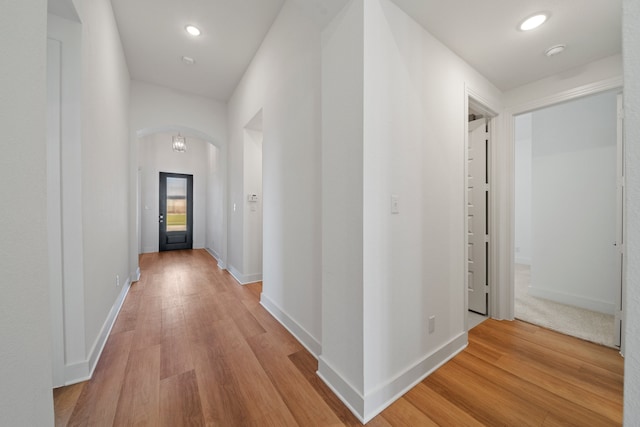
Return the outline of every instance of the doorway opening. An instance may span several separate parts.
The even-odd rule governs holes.
[[[465,152],[466,158],[465,226],[466,234],[466,264],[467,320],[468,330],[476,326],[488,317],[490,310],[489,303],[491,276],[491,247],[492,243],[491,234],[491,203],[492,199],[491,178],[492,151],[491,144],[491,128],[493,115],[488,109],[469,97],[468,102],[467,143]]]
[[[160,172],[159,177],[159,248],[160,251],[187,249],[192,249],[193,245],[193,175]]]
[[[244,160],[243,187],[245,200],[243,212],[245,228],[244,239],[244,253],[243,270],[239,280],[244,284],[262,281],[263,277],[263,155],[263,114],[261,108],[247,124],[244,129]]]
[[[621,305],[623,245],[622,215],[623,209],[622,142],[616,129],[619,125],[617,91],[609,91],[534,110],[515,117],[515,192],[514,279],[515,318],[611,347],[620,346]]]

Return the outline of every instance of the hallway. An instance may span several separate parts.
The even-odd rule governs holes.
[[[227,272],[219,269],[214,260],[204,249],[146,254],[141,257],[142,279],[132,285],[91,381],[55,390],[56,426],[190,425],[261,426],[361,425],[358,421],[315,374],[317,362],[259,303],[260,284],[239,286]],[[542,425],[547,423],[585,425],[620,425],[622,417],[622,360],[616,351],[519,322],[501,322],[488,320],[471,332],[467,349],[411,390],[368,424],[372,426],[444,425]]]

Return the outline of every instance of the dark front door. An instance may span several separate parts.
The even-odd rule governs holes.
[[[193,212],[193,176],[184,174],[168,173],[160,172],[159,199],[159,250],[162,251],[192,248]]]

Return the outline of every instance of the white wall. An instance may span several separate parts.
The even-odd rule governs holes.
[[[340,12],[323,32],[322,37],[322,282],[322,353],[319,359],[318,373],[361,418],[364,411],[364,371],[363,290],[363,164],[364,50],[364,6],[362,1],[352,1]]]
[[[208,218],[207,212],[209,189],[209,143],[194,137],[187,138],[187,151],[183,153],[174,152],[172,148],[172,137],[176,133],[156,133],[140,139],[139,156],[139,167],[141,175],[141,219],[142,249],[143,253],[158,252],[159,248],[159,172],[177,173],[193,175],[193,249],[205,248]]]
[[[550,77],[524,85],[504,93],[504,102],[505,106],[516,113],[522,113],[541,107],[540,102],[545,106],[550,105],[554,102],[560,102],[572,98],[583,96],[596,86],[609,85],[605,89],[622,85],[622,55],[614,55],[584,65]]]
[[[220,265],[220,261],[226,247],[226,234],[224,226],[225,222],[226,178],[224,175],[226,170],[225,166],[222,162],[221,150],[215,144],[207,143],[207,196],[206,219],[206,241],[205,246],[215,258],[219,260],[219,266],[224,269],[224,265]]]
[[[4,184],[0,190],[0,216],[3,222],[3,238],[0,244],[0,266],[3,294],[0,300],[0,376],[2,383],[0,390],[0,425],[53,425],[54,420],[51,387],[51,336],[49,324],[49,304],[46,211],[46,147],[45,143],[47,6],[44,0],[28,2],[2,1],[0,5],[0,50],[5,58],[13,58],[0,68],[0,126],[3,130],[3,154],[0,158],[0,176]]]
[[[356,410],[365,422],[405,390],[466,344],[465,319],[465,220],[464,189],[466,100],[465,85],[500,108],[500,92],[388,0],[350,2],[349,8],[363,7],[364,29],[360,32],[357,12],[340,15],[326,31],[323,55],[323,81],[345,78],[323,90],[323,120],[333,120],[323,126],[323,149],[327,154],[322,161],[335,160],[341,153],[352,163],[336,171],[341,175],[323,178],[323,195],[338,194],[323,202],[323,254],[345,244],[344,239],[358,238],[356,230],[344,237],[338,235],[349,219],[353,229],[363,228],[361,259],[357,253],[349,253],[344,261],[354,265],[342,273],[325,259],[323,283],[333,294],[323,290],[323,350],[320,371]],[[359,71],[364,77],[362,139],[339,115],[357,120],[358,96],[354,93],[346,107],[340,92],[356,82]],[[324,317],[342,317],[350,307],[339,299],[359,293],[363,296],[362,318],[339,326]],[[330,334],[357,339],[357,331],[363,333],[363,352],[350,354]],[[359,182],[345,170],[351,165],[355,176],[362,166],[362,186],[348,194],[342,193],[339,187],[353,188]],[[360,355],[364,390],[357,389],[357,376],[351,370]],[[345,60],[348,48],[352,57],[359,57],[359,42],[364,52],[363,72],[357,60]],[[400,214],[390,213],[391,194],[400,198]],[[427,319],[435,315],[435,333],[427,333]],[[345,283],[340,275],[350,271],[354,280]],[[346,210],[348,218],[338,219],[340,209]],[[324,170],[331,175],[334,169],[329,162]],[[357,296],[351,302],[358,314]],[[363,208],[355,213],[360,196]],[[357,277],[359,268],[363,273],[362,282]],[[353,390],[344,389],[351,381]],[[358,250],[355,242],[349,246]]]
[[[245,228],[244,241],[245,255],[243,269],[245,277],[250,281],[257,281],[262,280],[263,236],[263,227],[262,220],[263,214],[262,167],[263,133],[257,130],[245,129],[244,148],[244,219]],[[248,201],[248,194],[257,195],[257,201]]]
[[[623,0],[623,44],[625,84],[624,103],[625,112],[624,127],[626,146],[626,183],[627,197],[626,264],[627,284],[625,304],[626,325],[625,334],[625,348],[624,426],[640,425],[640,168],[640,25],[640,3],[635,0]]]
[[[147,135],[163,132],[180,132],[188,138],[194,137],[215,145],[216,149],[210,147],[207,155],[210,163],[209,173],[211,185],[207,199],[210,204],[207,216],[207,239],[204,246],[218,259],[220,267],[225,268],[227,240],[225,208],[226,204],[227,138],[227,105],[223,102],[139,81],[131,81],[131,100],[129,122],[130,155],[131,163],[129,174],[130,178],[129,188],[131,193],[130,200],[132,207],[129,213],[130,223],[130,245],[132,253],[130,260],[132,271],[138,269],[138,239],[141,228],[137,221],[143,215],[138,209],[137,185],[139,156],[138,149],[138,139]]]
[[[616,131],[617,119],[616,92],[607,92],[535,111],[532,115],[533,148],[532,153],[532,217],[533,251],[532,279],[529,294],[597,311],[613,314],[620,289],[617,279],[616,264],[617,249],[613,244],[616,240]]]
[[[531,209],[532,173],[531,167],[532,159],[532,141],[531,114],[528,113],[514,117],[515,167],[515,190],[514,194],[515,204],[515,262],[521,264],[531,265],[532,257]]]
[[[228,103],[229,155],[229,270],[243,282],[250,271],[242,271],[250,251],[244,247],[246,195],[244,188],[244,129],[262,108],[263,114],[263,236],[264,242],[262,303],[306,345],[318,353],[321,331],[320,213],[321,208],[320,161],[320,32],[316,24],[307,17],[302,7],[293,0],[285,4]]]
[[[82,23],[82,146],[81,151],[82,173],[82,212],[85,338],[86,362],[91,370],[101,349],[116,312],[118,303],[123,299],[129,275],[128,239],[129,185],[128,111],[129,107],[129,75],[110,2],[106,0],[84,1],[79,0],[74,2]],[[120,286],[116,287],[116,276],[120,277]]]

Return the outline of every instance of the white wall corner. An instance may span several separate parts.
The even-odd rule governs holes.
[[[205,246],[205,250],[217,261],[218,267],[219,268],[223,270],[227,269],[226,263],[223,261],[221,256],[214,250],[210,248],[206,247]]]
[[[112,307],[104,323],[100,333],[96,339],[87,359],[87,360],[71,364],[65,365],[65,385],[69,385],[81,382],[91,378],[104,347],[126,297],[131,286],[132,280],[128,278]]]
[[[134,271],[131,275],[132,279],[131,280],[132,283],[135,282],[139,281],[141,276],[141,272],[140,267],[137,267],[135,273]]]
[[[384,384],[375,389],[370,392],[365,393],[363,418],[365,423],[371,420],[404,394],[423,380],[466,348],[468,343],[468,336],[467,332],[463,332],[444,345],[437,349]]]
[[[423,380],[466,348],[468,343],[468,332],[463,332],[444,345],[434,351],[387,382],[363,396],[330,365],[321,355],[318,359],[319,365],[317,374],[363,424],[367,423],[404,394]]]
[[[324,359],[321,354],[318,359],[318,369],[317,374],[323,381],[347,407],[362,424],[366,423],[364,415],[364,410],[365,406],[364,397],[357,389],[346,380],[343,377],[338,371],[334,369],[328,361]]]
[[[260,302],[263,307],[297,339],[317,360],[321,352],[321,343],[291,317],[281,309],[262,292],[261,295]]]
[[[243,274],[238,271],[233,265],[229,265],[227,269],[229,272],[239,284],[244,285],[257,282],[262,281],[262,273],[248,274]]]

